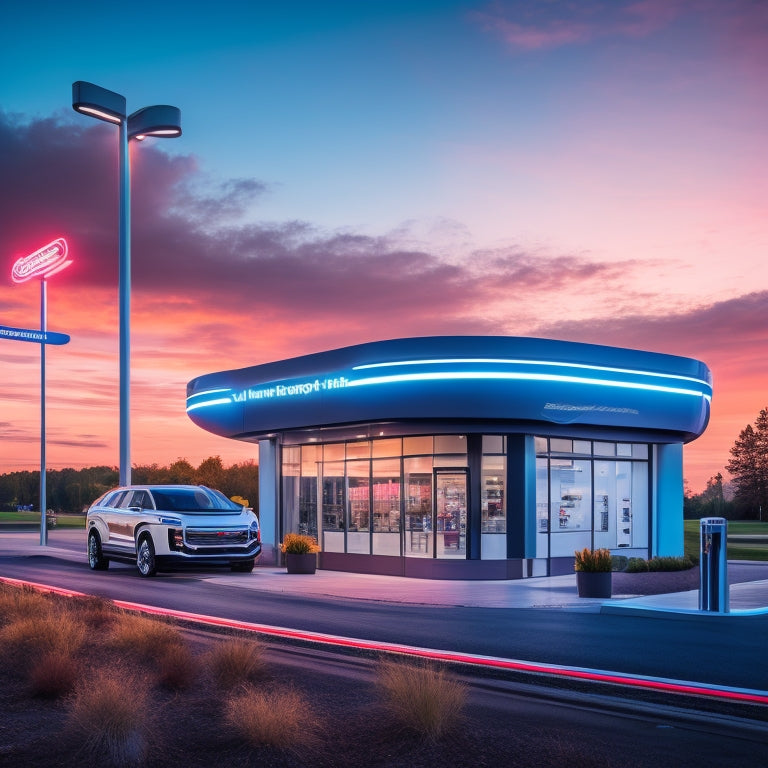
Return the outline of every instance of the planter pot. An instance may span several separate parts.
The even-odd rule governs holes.
[[[316,553],[285,553],[285,558],[288,574],[314,574],[317,566],[317,557]]]
[[[579,597],[592,598],[610,598],[612,593],[612,572],[588,572],[576,571],[578,593]]]

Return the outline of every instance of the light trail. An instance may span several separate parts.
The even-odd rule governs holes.
[[[768,706],[768,691],[717,685],[592,669],[511,659],[360,639],[223,618],[119,600],[110,600],[118,607],[157,616],[169,617],[205,625],[245,631],[273,637],[309,642],[331,646],[396,654],[495,669],[514,671],[565,679],[583,680],[682,695],[690,695],[712,699]],[[71,597],[86,597],[91,595],[68,589],[0,576],[1,582]]]

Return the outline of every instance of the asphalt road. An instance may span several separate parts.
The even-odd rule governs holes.
[[[164,573],[153,579],[142,579],[133,567],[113,564],[107,572],[91,572],[86,564],[34,554],[26,557],[0,557],[0,575],[59,586],[109,598],[245,621],[373,640],[447,650],[745,688],[768,690],[768,666],[765,662],[765,639],[768,634],[768,616],[732,617],[691,617],[683,621],[673,616],[653,618],[563,610],[422,606],[270,593],[217,582],[204,573]],[[258,578],[258,573],[242,575],[244,579]]]

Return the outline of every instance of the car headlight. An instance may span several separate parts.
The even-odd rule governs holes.
[[[254,540],[260,541],[260,530],[258,522],[254,520],[251,524],[249,530],[249,539]]]

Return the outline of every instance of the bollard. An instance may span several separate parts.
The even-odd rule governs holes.
[[[700,576],[699,609],[705,611],[725,613],[729,612],[729,589],[727,575],[727,519],[716,517],[700,519]]]

